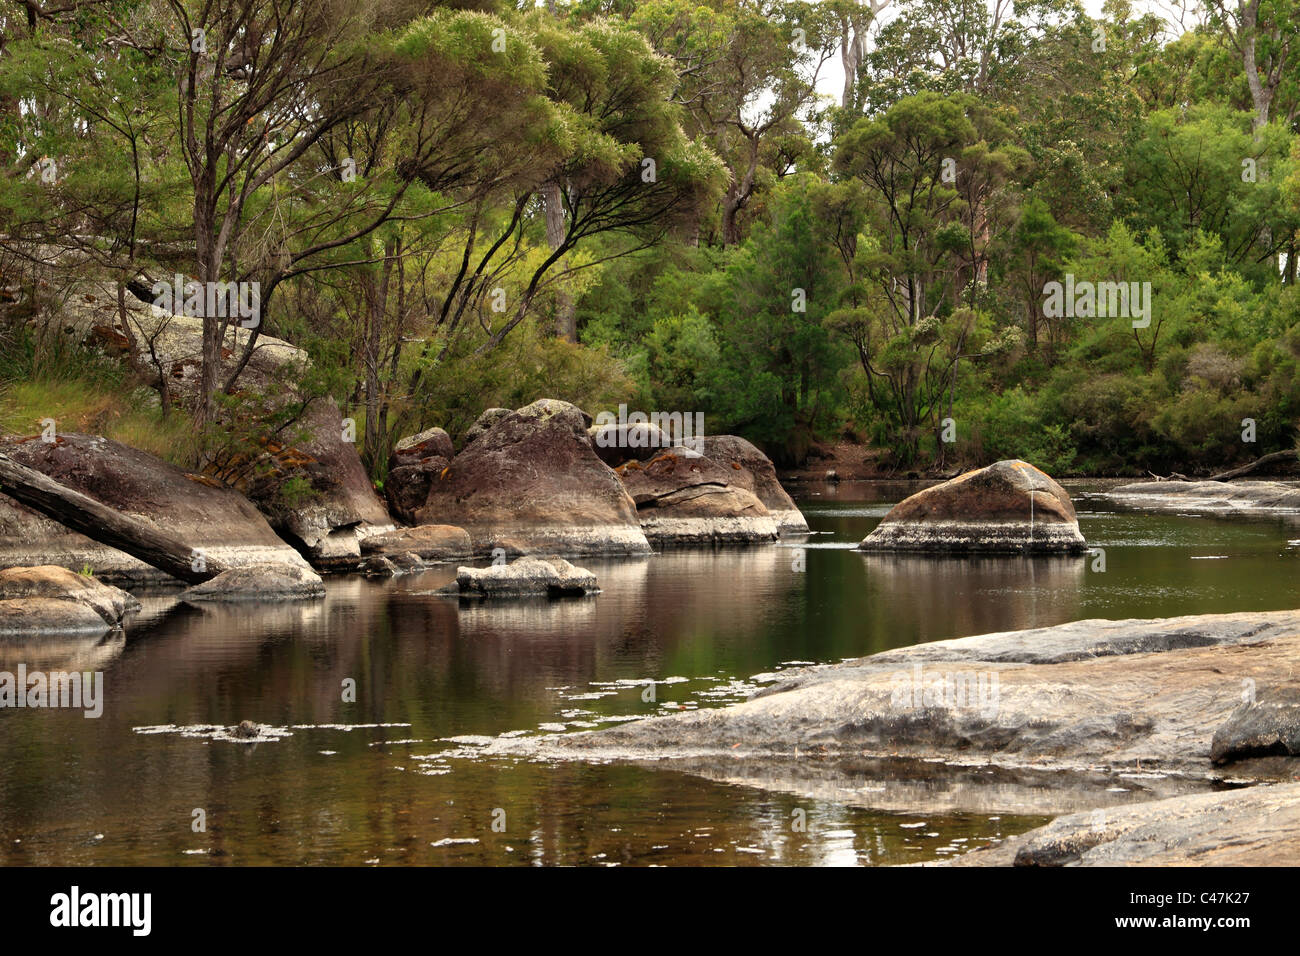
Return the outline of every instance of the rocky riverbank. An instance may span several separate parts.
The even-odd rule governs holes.
[[[449,561],[504,555],[647,555],[653,546],[771,543],[780,535],[807,533],[806,521],[777,481],[772,463],[754,446],[734,436],[710,436],[706,454],[672,444],[657,429],[650,444],[592,430],[590,416],[572,404],[544,398],[518,410],[488,409],[458,451],[445,431],[433,427],[396,443],[385,492],[401,526],[387,512],[384,502],[343,482],[326,483],[295,505],[248,496],[205,474],[185,471],[144,452],[98,436],[63,433],[1,440],[0,454],[13,463],[8,481],[49,480],[37,496],[9,483],[0,499],[0,567],[55,564],[123,585],[175,583],[171,577],[193,563],[192,583],[232,569],[261,568],[391,574]],[[109,541],[95,540],[93,524],[65,525],[80,502],[123,516],[127,528]],[[356,448],[344,441],[330,446],[329,455],[356,458]],[[171,560],[160,567],[150,561],[161,546]],[[240,590],[260,579],[254,573],[241,579]],[[143,539],[138,550],[130,546],[132,530]]]

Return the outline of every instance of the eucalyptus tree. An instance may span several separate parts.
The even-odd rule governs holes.
[[[957,158],[980,142],[972,115],[980,108],[977,101],[963,93],[949,96],[926,92],[902,100],[878,117],[861,119],[836,142],[835,172],[861,183],[865,241],[858,240],[854,254],[858,282],[857,305],[837,311],[831,320],[852,339],[865,374],[872,403],[886,419],[892,438],[908,463],[917,455],[921,431],[931,423],[951,383],[955,366],[976,323],[976,312],[960,303],[961,253],[972,241],[963,221],[964,203],[955,175]]]
[[[702,4],[682,0],[652,0],[635,8],[631,23],[649,37],[656,50],[674,59],[679,81],[674,96],[686,112],[689,130],[709,144],[726,165],[730,178],[720,203],[721,244],[734,245],[742,239],[741,214],[766,185],[801,166],[808,169],[807,126],[819,112],[816,83],[837,42],[838,23],[830,9],[797,0],[717,0]]]

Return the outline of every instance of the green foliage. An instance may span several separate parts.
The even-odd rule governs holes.
[[[1089,17],[1071,0],[996,8],[954,0],[895,0],[889,18],[873,25],[865,4],[795,0],[583,0],[557,9],[474,0],[421,7],[387,0],[307,0],[287,10],[132,1],[12,20],[0,65],[0,426],[28,433],[49,416],[196,464],[287,505],[312,492],[284,457],[305,440],[309,404],[329,397],[364,424],[363,461],[381,478],[393,439],[434,423],[459,436],[485,407],[556,396],[587,407],[703,412],[710,432],[740,432],[784,463],[800,462],[814,442],[864,432],[907,469],[1020,457],[1057,472],[1215,471],[1295,443],[1300,413],[1300,91],[1295,0],[1263,0],[1254,20],[1215,0],[1198,26],[1171,39],[1160,18],[1115,1]],[[287,339],[314,359],[299,381],[275,382],[261,395],[205,360],[200,409],[166,412],[124,364],[90,352],[66,335],[58,300],[89,278],[148,283],[173,275],[261,283],[264,334]],[[1055,313],[1044,307],[1048,283],[1149,283],[1150,324],[1126,314]],[[816,96],[827,59],[840,56],[849,73],[838,107]],[[183,40],[198,25],[225,68],[209,71]],[[956,446],[938,438],[945,418],[957,421]],[[220,342],[221,321],[206,318],[209,347]],[[1255,421],[1256,444],[1241,441],[1242,419]]]

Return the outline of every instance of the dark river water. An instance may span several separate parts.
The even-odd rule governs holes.
[[[1085,537],[1106,553],[1104,572],[1095,557],[972,560],[869,556],[849,551],[912,486],[902,483],[815,485],[799,497],[814,533],[807,541],[742,550],[669,552],[638,560],[578,562],[598,573],[603,594],[579,600],[465,605],[428,593],[455,577],[452,566],[386,582],[332,578],[324,602],[196,609],[164,593],[142,594],[144,608],[120,634],[101,640],[0,641],[0,670],[102,670],[105,711],[97,720],[69,710],[0,710],[0,864],[517,864],[894,864],[942,858],[1039,825],[1045,818],[994,813],[888,814],[852,808],[825,798],[718,783],[667,768],[554,763],[474,756],[483,737],[591,729],[634,717],[738,701],[789,665],[834,661],[919,642],[1096,617],[1122,618],[1299,607],[1300,523],[1295,517],[1219,517],[1122,513],[1092,493],[1096,484],[1071,485]],[[217,729],[243,720],[270,726],[277,740],[237,743]]]

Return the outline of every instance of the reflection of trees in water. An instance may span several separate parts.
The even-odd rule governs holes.
[[[1089,556],[1007,556],[951,557],[912,555],[861,554],[865,574],[870,620],[862,623],[891,643],[880,646],[901,646],[922,641],[1064,623],[1077,618]]]

